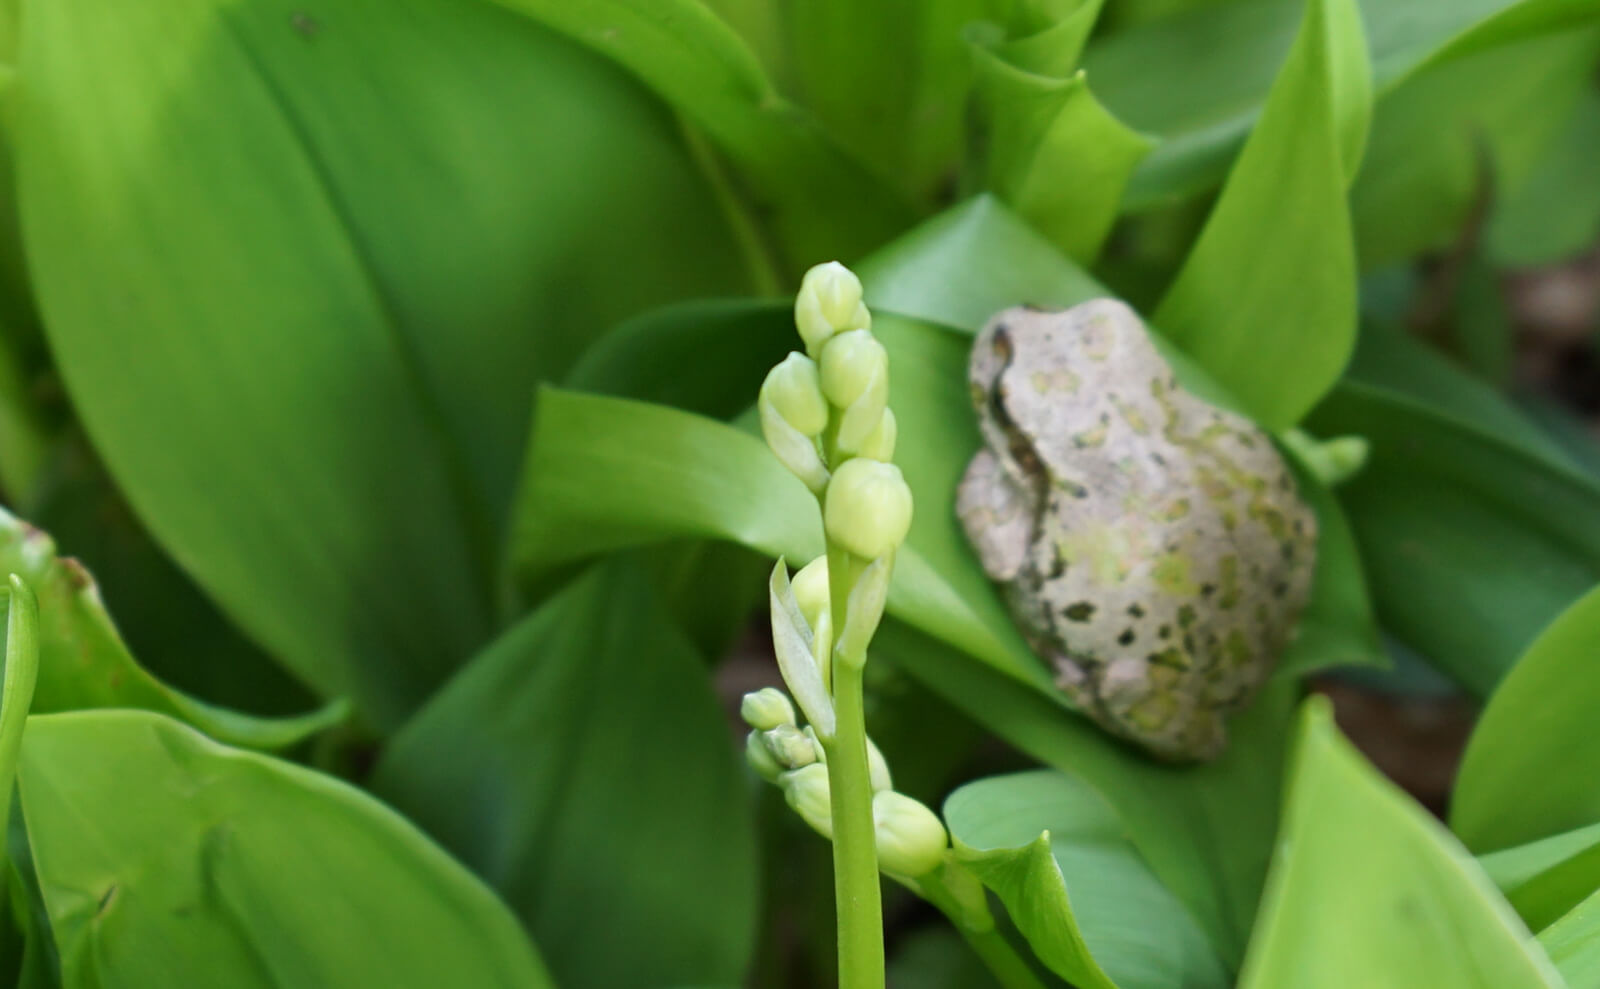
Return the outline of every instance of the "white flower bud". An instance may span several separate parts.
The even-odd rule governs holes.
[[[887,389],[888,354],[882,344],[868,330],[851,330],[830,339],[822,350],[819,366],[819,384],[823,393],[835,407],[848,408],[875,386]]]
[[[935,813],[916,800],[891,790],[875,793],[873,800],[873,813],[877,848],[880,868],[887,873],[914,879],[931,873],[942,864],[948,842],[944,826]]]
[[[889,767],[885,758],[870,737],[867,740],[867,751],[871,788],[876,793],[892,789],[892,779]]]
[[[881,423],[889,398],[887,352],[868,330],[854,330],[831,339],[822,351],[819,379],[823,392],[830,403],[843,411],[839,420],[836,440],[839,451],[848,454],[860,453]]]
[[[814,742],[804,731],[792,724],[785,724],[762,733],[763,742],[775,760],[786,769],[797,769],[818,762]]]
[[[784,417],[774,404],[763,394],[758,400],[758,409],[763,435],[777,459],[808,486],[814,492],[820,492],[828,483],[829,473],[822,461],[814,440],[799,431]]]
[[[897,436],[897,423],[892,410],[886,407],[883,412],[876,428],[865,439],[857,452],[860,456],[885,462],[892,462]]]
[[[831,795],[826,767],[818,762],[800,769],[782,774],[779,779],[786,801],[815,831],[831,839],[833,834],[831,815]]]
[[[785,360],[774,366],[764,381],[760,393],[788,423],[804,436],[815,437],[822,433],[828,422],[828,406],[820,387],[820,380],[817,365],[809,357],[792,351]]]
[[[825,765],[827,761],[826,751],[816,733],[812,727],[808,725],[801,730],[811,740],[813,747],[816,761]]]
[[[741,718],[753,728],[765,731],[774,729],[784,724],[794,724],[796,716],[793,706],[786,694],[773,686],[744,694],[741,704]]]
[[[894,550],[904,541],[912,519],[912,495],[899,469],[895,465],[857,457],[842,464],[827,486],[824,507],[824,526],[829,539],[858,556],[874,560]]]
[[[756,773],[769,783],[776,783],[780,774],[785,770],[776,760],[768,749],[760,731],[753,730],[747,735],[746,746],[746,760]]]
[[[815,354],[829,337],[843,330],[865,327],[870,324],[870,318],[862,301],[862,288],[858,278],[839,262],[829,262],[812,267],[803,278],[795,303],[795,318],[797,327],[810,353]]]
[[[820,616],[830,611],[830,590],[826,555],[821,555],[796,572],[792,580],[792,591],[800,610],[815,633]]]

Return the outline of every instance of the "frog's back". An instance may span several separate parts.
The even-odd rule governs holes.
[[[1134,312],[1115,300],[1096,300],[1060,314],[1014,308],[999,315],[981,335],[974,352],[974,368],[1001,339],[1010,351],[995,388],[1044,469],[1047,485],[1022,574],[1005,587],[1014,616],[1036,649],[1055,663],[1063,687],[1100,723],[1168,758],[1208,758],[1224,745],[1223,717],[1249,701],[1286,645],[1308,595],[1315,548],[1315,518],[1298,496],[1293,476],[1266,434],[1247,419],[1209,404],[1183,389]]]

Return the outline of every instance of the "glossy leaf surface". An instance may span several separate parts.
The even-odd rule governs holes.
[[[1480,851],[1493,851],[1600,822],[1600,795],[1590,783],[1600,771],[1600,741],[1593,730],[1595,709],[1600,703],[1600,687],[1592,671],[1600,651],[1600,592],[1599,588],[1582,598],[1543,631],[1498,686],[1479,720],[1462,759],[1451,804],[1451,826],[1468,846]]]
[[[275,759],[223,747],[158,714],[118,710],[35,716],[27,723],[21,765],[22,808],[66,983],[110,988],[161,985],[428,987],[450,984],[527,989],[551,985],[537,956],[512,914],[475,878],[392,810],[345,783]]]
[[[742,284],[732,243],[670,117],[613,67],[503,10],[431,0],[337,0],[308,11],[288,1],[160,0],[124,17],[100,0],[30,4],[21,38],[16,138],[24,243],[52,349],[83,421],[117,481],[158,540],[250,635],[326,694],[349,694],[379,726],[391,727],[490,633],[496,532],[510,495],[534,381],[561,372],[589,337],[644,305]],[[129,368],[160,387],[129,388]]]
[[[1303,710],[1282,835],[1240,985],[1244,989],[1291,986],[1315,989],[1357,985],[1381,989],[1436,985],[1507,989],[1564,985],[1541,948],[1469,855],[1435,819],[1376,771],[1336,732],[1326,703],[1316,699]]]
[[[1360,160],[1370,111],[1370,72],[1356,0],[1310,0],[1300,33],[1272,88],[1261,117],[1234,166],[1199,237],[1153,317],[1167,335],[1228,387],[1252,416],[1269,428],[1281,429],[1295,424],[1338,378],[1354,346],[1356,326],[1356,270],[1346,193]]]
[[[374,790],[439,839],[499,891],[543,947],[551,972],[564,988],[732,983],[742,976],[752,945],[756,915],[755,852],[744,774],[702,661],[655,596],[641,567],[627,557],[599,565],[559,592],[480,654],[394,737],[373,775]]]
[[[1186,907],[1160,883],[1128,839],[1116,813],[1092,788],[1071,775],[1045,770],[985,779],[965,785],[948,798],[943,811],[959,856],[999,897],[1037,955],[1057,974],[1083,989],[1227,986],[1229,981],[1204,933]]]

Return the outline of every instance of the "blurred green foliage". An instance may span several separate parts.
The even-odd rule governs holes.
[[[1600,4],[1592,0],[187,0],[0,0],[0,575],[10,574],[0,774],[17,781],[0,904],[0,983],[31,987],[226,985],[676,987],[826,983],[830,898],[811,836],[756,812],[719,699],[761,667],[740,644],[771,556],[803,563],[822,546],[813,500],[753,434],[755,389],[793,340],[789,296],[809,265],[836,257],[857,268],[892,362],[900,462],[918,502],[872,662],[874,734],[948,826],[1042,977],[1107,988],[1600,984],[1600,756],[1590,724],[1600,651],[1600,450],[1591,427],[1549,395],[1525,395],[1505,271],[1576,259],[1600,239]],[[972,333],[1011,304],[1061,307],[1115,292],[1142,308],[1186,386],[1273,429],[1365,437],[1369,462],[1337,488],[1302,478],[1321,525],[1319,564],[1300,634],[1219,761],[1183,768],[1154,763],[1078,718],[1017,631],[958,529],[953,487],[978,444],[964,372]],[[1343,741],[1304,678],[1350,666],[1402,699],[1418,678],[1385,674],[1387,642],[1484,703],[1444,827]],[[907,985],[988,987],[966,947],[892,899],[891,979]]]

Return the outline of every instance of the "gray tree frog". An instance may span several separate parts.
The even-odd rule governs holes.
[[[1226,746],[1225,715],[1248,704],[1288,642],[1309,594],[1316,549],[1316,518],[1299,495],[1294,477],[1267,435],[1250,421],[1186,392],[1133,310],[1114,300],[1100,298],[1060,313],[1018,308],[999,313],[978,336],[971,356],[970,383],[985,446],[975,455],[958,488],[957,513],[987,574],[1001,585],[1014,619],[1034,650],[1052,664],[1062,688],[1096,723],[1168,760],[1212,759]]]

